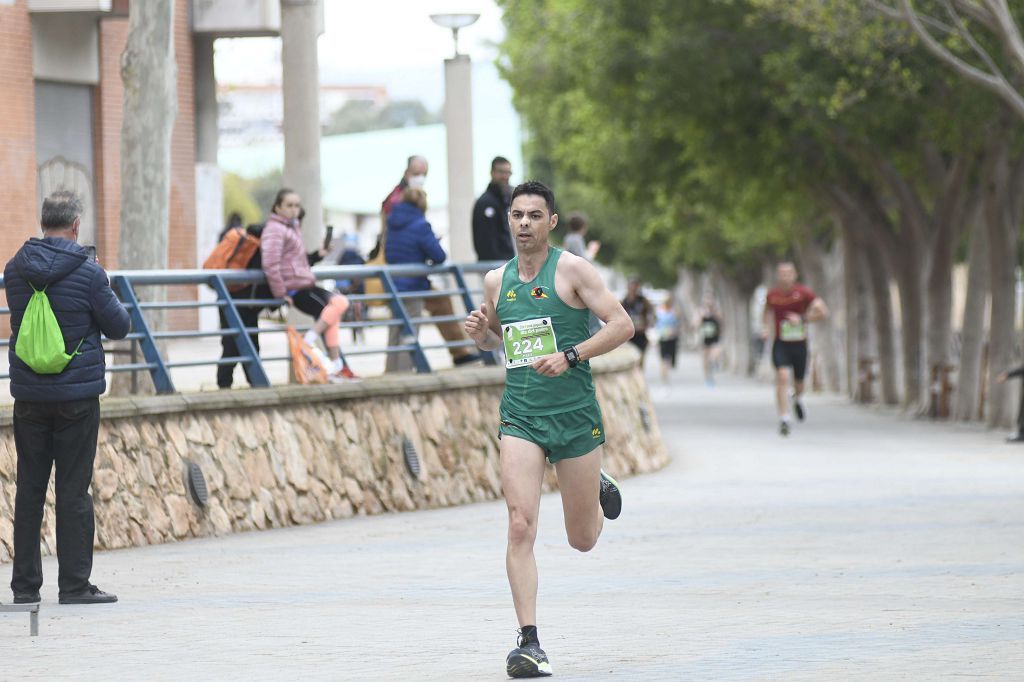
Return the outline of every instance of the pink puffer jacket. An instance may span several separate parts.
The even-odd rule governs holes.
[[[262,266],[269,286],[275,298],[282,298],[290,291],[306,289],[315,285],[316,279],[310,267],[302,238],[297,225],[292,225],[276,214],[271,214],[262,232],[260,245]]]

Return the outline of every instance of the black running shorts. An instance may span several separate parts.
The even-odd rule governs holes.
[[[774,368],[791,367],[795,381],[803,381],[806,371],[808,352],[808,346],[806,341],[787,342],[776,339],[773,344],[772,351],[772,359]]]

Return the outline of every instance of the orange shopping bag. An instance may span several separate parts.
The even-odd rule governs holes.
[[[328,382],[328,370],[323,361],[305,341],[302,335],[291,326],[287,326],[287,333],[293,377],[295,382],[302,385],[317,384],[323,384]]]

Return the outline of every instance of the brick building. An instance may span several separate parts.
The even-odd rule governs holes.
[[[127,40],[129,3],[125,0],[0,0],[0,201],[7,209],[7,221],[0,235],[0,256],[5,262],[28,237],[39,235],[38,215],[42,197],[62,185],[80,192],[86,204],[80,242],[96,245],[102,262],[109,270],[118,266],[120,195],[120,140],[123,102],[119,60]],[[177,0],[175,8],[175,47],[177,66],[178,113],[172,136],[171,184],[168,264],[174,269],[196,266],[196,146],[193,86],[193,45],[189,0]]]
[[[0,0],[0,204],[6,208],[5,225],[0,231],[0,263],[9,259],[26,239],[39,234],[38,219],[42,198],[60,186],[80,192],[85,204],[79,242],[96,245],[101,262],[108,270],[119,268],[121,177],[120,151],[124,96],[119,64],[127,41],[132,0]],[[217,115],[214,41],[219,37],[276,36],[281,32],[282,4],[302,8],[311,4],[308,0],[174,0],[174,37],[177,72],[177,115],[172,133],[168,268],[195,268],[211,248],[221,225],[222,198],[221,177],[217,164]],[[316,60],[292,68],[292,81],[317,81]],[[308,40],[315,55],[316,36],[322,29],[322,5],[315,2],[319,28],[311,26],[315,33],[297,36],[299,41]],[[195,324],[194,310],[170,316],[173,326]],[[196,291],[170,290],[171,298],[195,298]],[[292,127],[312,126],[319,135],[316,117],[308,123],[299,122]]]

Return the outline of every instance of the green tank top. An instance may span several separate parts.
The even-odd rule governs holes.
[[[504,270],[496,308],[508,357],[515,356],[508,353],[510,340],[519,328],[512,330],[510,326],[521,323],[541,325],[549,318],[558,352],[589,339],[589,310],[570,307],[559,298],[555,289],[555,271],[563,250],[550,246],[548,256],[537,276],[530,282],[522,282],[519,277],[518,256],[509,261]],[[540,376],[529,364],[507,368],[506,373],[506,385],[502,400],[502,409],[521,415],[547,415],[568,412],[588,404],[596,399],[590,364],[586,360],[557,377]]]

